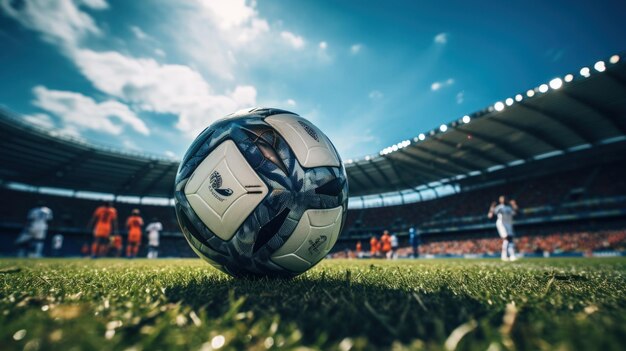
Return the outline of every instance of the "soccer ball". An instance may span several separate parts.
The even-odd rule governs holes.
[[[184,235],[192,248],[199,256],[218,269],[233,276],[257,276],[292,277],[309,269],[325,257],[337,241],[346,216],[348,196],[347,176],[342,161],[329,139],[316,127],[305,119],[291,112],[270,108],[256,108],[232,114],[210,125],[193,142],[180,164],[175,183],[175,205],[178,221]]]

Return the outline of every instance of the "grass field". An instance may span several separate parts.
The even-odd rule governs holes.
[[[623,350],[626,338],[626,259],[524,260],[509,264],[494,260],[430,260],[385,262],[377,260],[328,260],[294,280],[234,280],[199,260],[86,260],[82,259],[0,260],[0,350],[19,350],[122,349],[147,350],[174,349],[285,349],[303,347],[318,349],[457,349],[488,350],[584,349]]]

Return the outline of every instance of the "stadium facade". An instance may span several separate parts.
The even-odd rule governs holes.
[[[554,79],[535,88],[515,94],[483,109],[381,150],[378,154],[346,161],[351,196],[348,220],[338,248],[351,247],[356,240],[365,240],[373,233],[387,228],[404,236],[410,226],[419,226],[425,240],[442,241],[464,237],[481,238],[493,231],[493,223],[487,221],[484,215],[490,202],[502,193],[518,198],[524,212],[518,223],[523,234],[554,232],[556,228],[593,226],[607,231],[626,227],[626,162],[626,63],[617,55]],[[23,123],[21,117],[6,110],[0,110],[0,184],[5,201],[0,216],[0,230],[10,236],[18,233],[28,209],[39,197],[58,204],[57,217],[69,219],[55,222],[51,229],[79,237],[86,236],[84,225],[99,199],[115,199],[122,208],[140,206],[160,217],[171,240],[181,240],[175,221],[171,198],[178,161],[160,156],[130,153],[91,144]]]

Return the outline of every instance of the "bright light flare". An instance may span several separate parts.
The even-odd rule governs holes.
[[[590,69],[587,67],[583,67],[582,69],[581,67],[580,74],[581,76],[586,77],[586,78],[590,76]]]
[[[599,61],[594,64],[594,69],[599,72],[604,72],[606,68],[605,62],[603,61]]]
[[[549,83],[550,88],[555,89],[555,90],[561,88],[563,84],[563,81],[559,78],[553,78]]]

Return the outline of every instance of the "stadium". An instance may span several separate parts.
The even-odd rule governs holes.
[[[372,151],[378,140],[389,141],[389,130],[365,118],[351,121],[349,132],[337,121],[320,119],[316,107],[310,113],[315,125],[286,110],[269,107],[248,108],[234,112],[241,86],[220,95],[188,78],[186,69],[194,69],[193,78],[223,74],[181,63],[167,64],[146,58],[125,62],[124,50],[102,54],[84,46],[88,38],[100,40],[116,31],[93,13],[111,10],[110,4],[68,2],[54,10],[26,1],[26,5],[0,4],[0,41],[16,51],[3,71],[22,71],[18,58],[33,55],[19,43],[26,30],[45,46],[58,48],[61,59],[50,56],[50,64],[64,70],[62,60],[72,61],[90,86],[76,94],[35,85],[29,103],[46,113],[33,114],[6,89],[0,100],[0,305],[0,350],[279,349],[392,350],[621,350],[626,334],[626,52],[608,52],[578,68],[560,64],[561,51],[548,51],[550,68],[531,67],[550,79],[532,86],[495,86],[499,100],[440,123],[429,108],[410,112],[408,120],[393,119],[384,108],[363,107],[393,127],[391,145]],[[217,23],[210,33],[241,44],[218,44],[229,50],[225,60],[210,61],[210,65],[248,67],[241,54],[256,48],[248,39],[262,40],[273,31],[295,52],[293,57],[259,65],[289,70],[292,61],[309,64],[302,51],[326,64],[367,55],[373,44],[353,43],[343,55],[331,55],[329,42],[312,43],[286,30],[282,21],[266,23],[259,13],[279,13],[277,7],[243,1],[244,19],[230,18],[238,9],[207,6],[212,12],[199,20]],[[234,222],[219,225],[184,211],[198,212],[186,189],[208,160],[223,146],[207,146],[221,133],[234,146],[247,168],[224,168],[215,160],[202,182],[224,209],[214,217],[225,222],[226,212],[242,202],[251,210],[236,212]],[[285,173],[314,190],[293,197],[312,202],[292,220],[295,205],[279,211],[251,198],[280,199],[282,189],[263,172],[268,165]],[[217,101],[232,115],[212,117],[199,128],[185,130],[196,110],[183,106],[190,97]],[[420,70],[434,69],[429,54],[443,62],[441,53],[452,36],[443,31],[434,37],[420,68],[405,74],[414,80]],[[328,145],[328,155],[305,150],[306,162],[300,156],[302,135]],[[134,50],[160,41],[133,25]],[[152,80],[162,83],[171,72],[187,85],[155,92]],[[430,101],[442,90],[459,83],[449,77],[430,84]],[[65,6],[66,25],[42,20],[40,10],[54,19]],[[299,102],[263,97],[258,100],[299,109]],[[67,83],[72,80],[46,70],[32,75]],[[169,137],[189,150],[184,154],[162,151],[171,147]],[[294,140],[284,128],[294,121],[303,128]],[[389,98],[375,89],[367,97],[373,105]],[[298,235],[303,217],[308,230],[296,247],[290,240]],[[170,127],[157,131],[155,115],[170,121]],[[249,276],[231,268],[238,265],[259,269]],[[146,144],[121,143],[127,132]],[[253,139],[236,139],[239,131],[258,132]],[[469,94],[462,90],[455,97],[458,110]],[[234,226],[237,234],[220,235],[224,225]],[[243,243],[254,247],[253,259],[244,255]],[[32,83],[30,78],[18,78],[14,89]],[[429,127],[420,130],[412,123],[423,117]],[[117,75],[129,77],[126,86],[116,86]],[[242,185],[241,195],[228,179],[229,174]],[[257,179],[262,185],[245,185],[240,178]],[[358,13],[367,23],[381,15]],[[312,186],[306,172],[324,179]],[[323,69],[311,65],[312,75],[325,76]],[[258,147],[263,156],[257,166],[253,158]],[[184,22],[198,20],[191,12],[185,12]],[[261,257],[271,263],[266,267],[254,266]],[[323,222],[324,211],[333,212],[330,221]],[[203,199],[208,211],[216,211],[210,201]],[[163,60],[179,60],[154,51]],[[182,178],[191,163],[194,173]],[[106,216],[106,235],[99,234]],[[271,123],[286,115],[295,119]],[[273,94],[282,89],[268,83]],[[264,125],[250,117],[263,116]],[[197,33],[185,26],[191,39]],[[237,80],[225,73],[223,81]]]
[[[428,256],[488,256],[498,252],[498,240],[492,236],[496,225],[485,216],[488,204],[503,193],[523,204],[522,217],[517,221],[523,255],[623,255],[626,236],[626,176],[623,165],[626,153],[626,122],[622,117],[626,112],[626,65],[616,55],[594,64],[599,70],[584,69],[575,77],[569,74],[446,124],[384,149],[379,154],[348,161],[346,166],[351,196],[347,221],[335,251],[339,255],[385,230],[397,232],[403,247],[408,247],[408,230],[412,225],[421,229],[423,242],[421,253]],[[3,209],[1,226],[4,233],[16,237],[22,228],[23,217],[38,199],[44,199],[60,218],[50,230],[66,235],[63,256],[77,256],[90,234],[84,227],[96,207],[103,201],[114,200],[119,211],[126,214],[136,207],[164,222],[165,257],[194,257],[193,253],[183,239],[173,211],[173,184],[179,162],[162,157],[129,153],[73,140],[20,122],[20,117],[3,109],[2,122],[3,197],[14,205]],[[3,254],[14,252],[15,248],[4,245]]]

